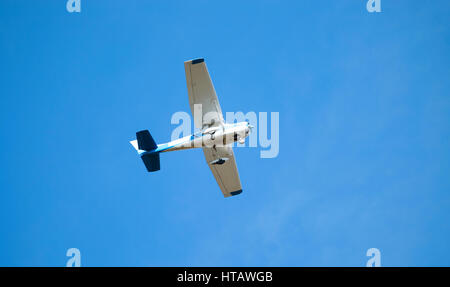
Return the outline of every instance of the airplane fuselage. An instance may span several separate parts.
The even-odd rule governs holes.
[[[153,153],[156,152],[165,152],[186,149],[209,147],[224,147],[237,141],[243,144],[245,139],[249,134],[251,127],[248,122],[238,122],[240,123],[227,124],[206,128],[201,131],[185,137],[162,144],[158,144],[156,149],[151,151],[137,151],[141,154],[149,152]]]

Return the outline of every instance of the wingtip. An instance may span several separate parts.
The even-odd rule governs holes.
[[[204,62],[204,58],[198,58],[190,60],[189,60],[184,63],[192,63],[194,66],[194,64],[198,64]]]
[[[243,190],[242,189],[240,190],[235,191],[229,193],[233,196],[241,194]]]

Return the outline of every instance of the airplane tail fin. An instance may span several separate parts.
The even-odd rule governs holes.
[[[136,133],[137,140],[131,142],[134,147],[139,151],[139,150],[143,151],[141,157],[146,167],[148,172],[154,172],[160,170],[160,157],[159,152],[152,152],[157,148],[157,144],[155,142],[153,138],[148,130],[144,130]]]

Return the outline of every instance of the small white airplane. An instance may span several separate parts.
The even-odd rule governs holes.
[[[232,124],[225,123],[219,102],[204,59],[200,58],[184,62],[188,91],[190,108],[194,116],[194,108],[198,110],[200,106],[202,118],[201,123],[194,123],[201,131],[185,137],[170,142],[157,145],[147,129],[136,133],[137,140],[129,141],[137,151],[146,166],[148,172],[154,172],[160,170],[160,153],[165,152],[185,149],[198,148],[202,147],[207,162],[224,196],[229,197],[242,193],[242,188],[231,144],[237,141],[242,144],[253,127],[247,122],[243,122]]]

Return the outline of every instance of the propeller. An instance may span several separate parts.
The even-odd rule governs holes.
[[[247,120],[246,119],[247,124],[251,131],[253,130],[254,126],[250,125],[249,121]]]

